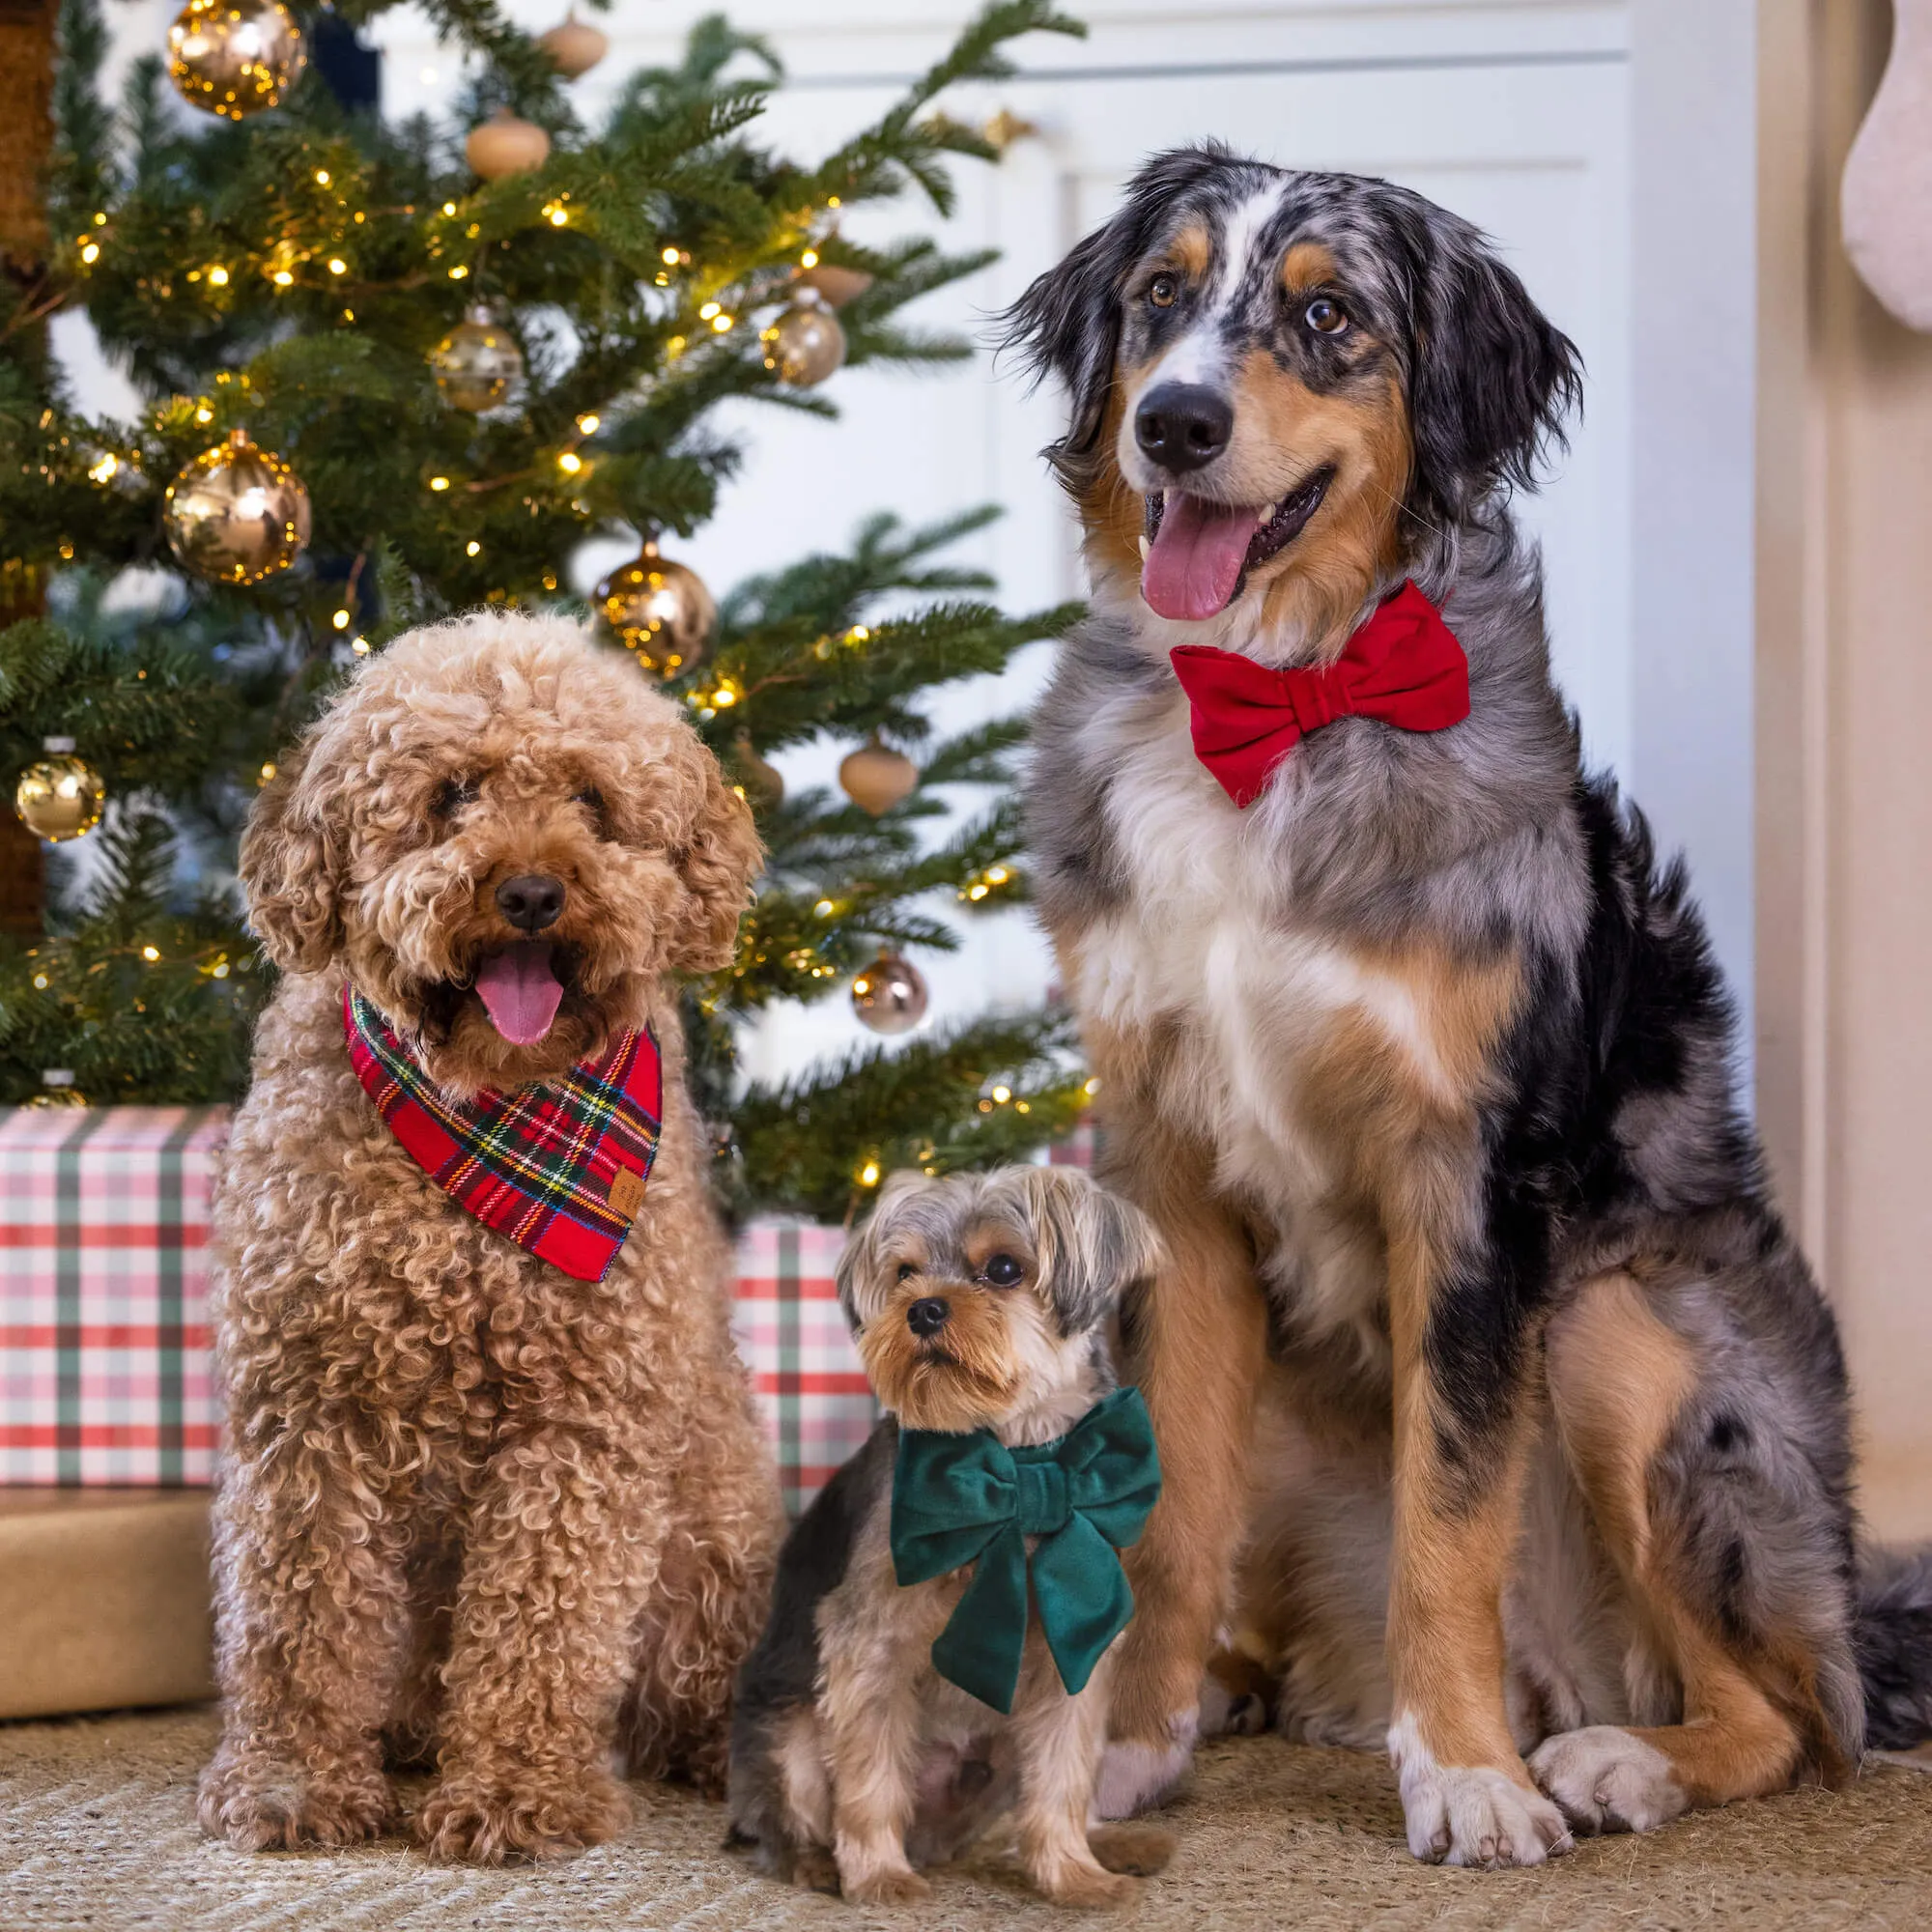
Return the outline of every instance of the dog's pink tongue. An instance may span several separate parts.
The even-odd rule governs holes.
[[[478,968],[474,986],[493,1024],[503,1037],[515,1044],[532,1044],[543,1039],[551,1029],[564,991],[550,967],[552,948],[548,942],[519,942],[484,961]]]
[[[1224,609],[1232,597],[1257,526],[1256,513],[1250,508],[1221,506],[1176,492],[1168,493],[1159,526],[1143,564],[1142,597],[1156,613],[1170,619],[1197,621],[1211,617]]]

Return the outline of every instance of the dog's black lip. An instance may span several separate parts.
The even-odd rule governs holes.
[[[1337,472],[1333,464],[1319,467],[1299,485],[1282,498],[1273,517],[1254,533],[1229,602],[1233,603],[1244,590],[1249,573],[1263,565],[1299,535],[1319,508]],[[1164,511],[1164,491],[1145,496],[1146,533],[1151,543],[1157,534]]]

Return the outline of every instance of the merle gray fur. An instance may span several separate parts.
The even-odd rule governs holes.
[[[1479,1234],[1434,1309],[1425,1350],[1448,1404],[1452,1457],[1479,1484],[1504,1410],[1535,1374],[1543,1331],[1577,1284],[1609,1269],[1633,1269],[1698,1365],[1696,1387],[1653,1467],[1654,1506],[1698,1616],[1739,1647],[1803,1636],[1835,1749],[1855,1766],[1867,1730],[1895,1745],[1932,1730],[1932,1562],[1874,1562],[1858,1583],[1847,1383],[1833,1320],[1772,1200],[1755,1133],[1735,1094],[1733,1011],[1680,865],[1659,866],[1642,816],[1580,763],[1577,729],[1550,677],[1539,558],[1508,515],[1509,491],[1528,485],[1579,394],[1576,355],[1471,226],[1407,191],[1378,181],[1269,169],[1208,147],[1157,156],[1132,181],[1120,213],[1032,287],[1009,315],[1009,340],[1068,391],[1069,429],[1047,455],[1077,497],[1108,461],[1100,430],[1118,366],[1145,362],[1163,319],[1129,298],[1150,252],[1184,220],[1220,224],[1264,188],[1278,197],[1257,269],[1216,326],[1275,349],[1311,388],[1353,378],[1321,366],[1321,345],[1284,334],[1271,263],[1296,239],[1327,245],[1346,299],[1398,370],[1416,443],[1397,558],[1365,609],[1411,578],[1436,602],[1470,661],[1468,721],[1425,736],[1349,717],[1304,739],[1244,818],[1239,844],[1252,919],[1281,947],[1372,948],[1423,939],[1474,965],[1505,954],[1523,960],[1530,983],[1484,1106]],[[1074,954],[1166,914],[1144,896],[1151,749],[1186,732],[1166,645],[1126,572],[1100,564],[1092,615],[1066,638],[1035,725],[1028,809],[1036,900],[1046,924]],[[1266,1185],[1236,1170],[1197,1067],[1161,1089],[1164,1104],[1212,1144],[1228,1200],[1246,1227],[1272,1307],[1274,1355],[1310,1414],[1350,1417],[1371,1462],[1387,1455],[1390,1385],[1383,1308],[1364,1307],[1383,1342],[1351,1350],[1315,1315],[1300,1226]],[[1671,1686],[1642,1690],[1590,1646],[1624,1642],[1591,1607],[1600,1563],[1534,1641],[1520,1604],[1511,1625],[1512,1668],[1534,1679],[1522,1743],[1563,1726],[1673,1719]],[[1176,999],[1152,1009],[1182,1064],[1212,1023]],[[1364,1511],[1319,1533],[1367,1539],[1356,1567],[1385,1560],[1386,1519]],[[1313,639],[1242,640],[1237,627],[1215,637],[1274,664],[1305,659]],[[1351,1706],[1321,1713],[1335,1734],[1377,1734],[1388,1712]],[[1380,1630],[1361,1630],[1364,1682],[1378,1675]],[[1533,1530],[1524,1565],[1557,1560]],[[1225,804],[1204,783],[1204,815]]]

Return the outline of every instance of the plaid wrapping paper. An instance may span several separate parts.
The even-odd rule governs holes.
[[[0,1484],[63,1486],[204,1484],[212,1479],[220,1420],[206,1306],[209,1193],[227,1121],[225,1109],[0,1109]],[[838,1227],[767,1218],[749,1223],[739,1238],[733,1327],[778,1463],[785,1506],[795,1516],[869,1434],[877,1410],[837,1300],[834,1271],[844,1235]],[[1092,1136],[1085,1128],[1052,1157],[1085,1166]]]
[[[845,1236],[838,1227],[773,1219],[751,1222],[740,1235],[733,1329],[748,1366],[777,1461],[786,1511],[796,1517],[869,1435],[878,1410],[837,1297],[834,1271]]]
[[[168,1485],[209,1482],[218,1432],[206,1310],[208,1206],[214,1163],[226,1133],[226,1111],[207,1108],[44,1109],[0,1110],[0,1481],[12,1485]]]

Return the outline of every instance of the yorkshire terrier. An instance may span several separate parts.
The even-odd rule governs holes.
[[[793,1530],[781,1553],[770,1620],[739,1677],[728,1775],[732,1833],[773,1876],[869,1904],[907,1902],[929,1892],[916,1866],[943,1863],[1009,1810],[1016,1812],[1018,1855],[1032,1882],[1049,1898],[1074,1906],[1121,1904],[1172,1855],[1172,1837],[1153,1826],[1089,1826],[1093,1786],[1106,1734],[1111,1658],[1132,1605],[1116,1551],[1134,1541],[1158,1491],[1158,1467],[1139,1393],[1117,1383],[1113,1341],[1121,1296],[1160,1265],[1159,1240],[1143,1214],[1073,1169],[1022,1167],[937,1179],[895,1174],[838,1263],[838,1295],[885,1413],[865,1447],[835,1475]]]

